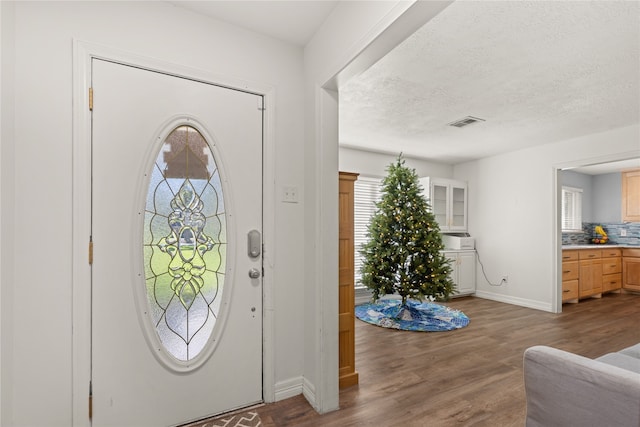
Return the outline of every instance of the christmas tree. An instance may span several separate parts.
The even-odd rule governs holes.
[[[373,291],[373,300],[377,301],[382,295],[398,293],[402,298],[402,306],[405,307],[408,298],[421,301],[425,299],[442,301],[447,300],[454,289],[454,285],[449,276],[451,269],[449,262],[441,251],[444,247],[440,234],[440,229],[423,194],[415,170],[406,167],[401,155],[396,162],[388,167],[388,174],[382,183],[382,197],[368,227],[368,242],[362,246],[360,252],[363,257],[363,264],[361,268],[361,282]]]

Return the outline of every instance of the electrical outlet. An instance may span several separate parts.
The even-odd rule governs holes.
[[[627,230],[625,229],[620,229],[620,236],[622,237],[626,237],[627,235]]]
[[[288,203],[298,203],[299,199],[298,194],[298,187],[294,186],[285,186],[282,190],[282,201]]]
[[[502,279],[502,283],[506,285],[508,284],[508,276],[503,276]]]

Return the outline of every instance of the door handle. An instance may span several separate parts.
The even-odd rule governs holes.
[[[256,279],[260,277],[260,270],[256,268],[251,268],[249,271],[249,277],[252,279]]]
[[[248,256],[251,258],[256,258],[260,256],[261,252],[261,235],[259,231],[254,229],[248,232]]]

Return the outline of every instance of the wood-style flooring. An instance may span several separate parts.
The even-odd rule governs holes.
[[[446,305],[462,310],[471,320],[468,326],[457,331],[428,333],[390,330],[356,320],[356,366],[360,379],[360,384],[340,391],[340,410],[322,415],[317,414],[301,395],[257,408],[265,427],[278,426],[377,426],[381,427],[402,426],[523,426],[526,408],[522,366],[523,352],[527,347],[540,344],[552,346],[590,357],[596,357],[640,342],[640,294],[607,294],[600,299],[589,299],[563,306],[563,313],[555,314],[472,297],[454,299]]]

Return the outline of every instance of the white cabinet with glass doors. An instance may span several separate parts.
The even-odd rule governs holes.
[[[427,197],[435,218],[439,225],[442,232],[456,232],[467,231],[467,186],[466,182],[442,178],[438,178],[424,177],[419,180]]]

